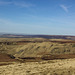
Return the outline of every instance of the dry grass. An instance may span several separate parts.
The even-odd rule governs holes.
[[[20,63],[16,63],[2,66],[0,66],[0,75],[75,75],[75,65],[74,67],[75,63],[75,59],[68,59],[64,60],[53,60],[38,62],[32,62]]]

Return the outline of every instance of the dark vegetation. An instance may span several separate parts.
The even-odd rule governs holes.
[[[18,59],[14,59],[16,58],[12,55],[11,55],[0,53],[0,62],[18,62],[16,61],[23,62],[27,61],[25,62],[30,61],[36,61],[49,60],[60,59],[64,59],[75,58],[75,54],[66,54],[54,55],[48,54],[44,55],[41,57],[25,57],[21,58],[19,57]],[[21,60],[20,61],[20,59],[21,59]],[[0,63],[0,65],[1,65],[1,64]]]
[[[1,42],[0,41],[0,46],[1,44],[12,45],[16,45],[28,43],[37,43],[48,42],[61,43],[61,44],[66,43],[75,43],[75,41],[69,40],[71,41],[66,40],[68,41],[58,41],[46,40],[42,41],[44,40],[40,41],[39,40],[31,41],[25,40],[23,41],[14,41],[10,42],[12,41],[6,42],[7,41]],[[72,46],[75,47],[75,45]]]
[[[54,55],[47,54],[41,57],[43,58],[41,59],[45,60],[49,60],[60,59],[64,59],[75,58],[75,54],[66,54]]]

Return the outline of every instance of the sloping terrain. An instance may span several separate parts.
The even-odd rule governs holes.
[[[62,59],[70,57],[69,58],[75,57],[75,42],[71,40],[56,39],[51,40],[47,39],[49,40],[40,38],[32,39],[34,38],[29,39],[29,42],[28,39],[23,39],[25,38],[21,39],[23,38],[19,39],[14,39],[16,38],[12,39],[10,37],[9,41],[7,37],[5,40],[5,38],[0,41],[2,42],[0,45],[0,53],[4,53],[9,54],[15,57],[15,58],[19,58],[28,59],[26,58],[32,59],[30,58],[34,59],[34,57],[37,58],[43,58],[47,59],[45,58],[52,59],[50,58],[54,59],[52,58],[57,59],[54,57],[61,58],[62,56]],[[1,41],[3,40],[3,42]]]
[[[29,57],[42,57],[44,55],[49,54],[53,55],[64,54],[75,54],[75,44],[73,43],[67,43],[63,44],[59,43],[45,42],[41,42],[43,43],[30,43],[21,47],[16,49],[16,53],[13,55],[16,57],[22,57],[20,58]]]

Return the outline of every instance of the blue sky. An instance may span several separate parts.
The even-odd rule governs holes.
[[[16,33],[31,34],[44,34],[49,35],[47,34],[52,35],[75,35],[75,0],[0,0],[0,32],[12,33]]]

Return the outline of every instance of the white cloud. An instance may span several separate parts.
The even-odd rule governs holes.
[[[0,1],[0,4],[1,6],[6,5],[10,5],[10,4],[21,7],[31,7],[36,6],[34,4],[23,2],[25,1],[13,1],[15,2],[11,1],[13,2],[4,1]]]
[[[0,5],[8,5],[12,3],[13,2],[10,2],[0,1]]]
[[[60,5],[61,8],[66,12],[68,12],[69,11],[67,6],[63,5]]]
[[[34,4],[23,2],[14,2],[13,1],[14,5],[22,7],[31,7],[36,6]]]

